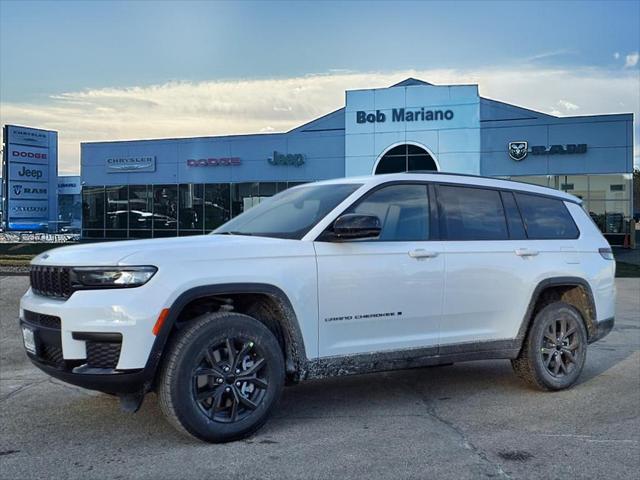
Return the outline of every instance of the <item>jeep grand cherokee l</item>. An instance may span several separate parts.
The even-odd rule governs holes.
[[[26,351],[33,363],[50,375],[76,385],[120,395],[124,408],[135,411],[148,391],[157,391],[163,412],[177,428],[208,442],[230,441],[251,434],[265,422],[285,385],[319,377],[425,366],[484,359],[509,359],[517,375],[530,385],[547,391],[571,387],[584,367],[588,345],[609,333],[614,323],[614,264],[611,249],[576,197],[552,189],[496,179],[446,174],[396,174],[320,182],[292,188],[257,205],[206,236],[114,242],[58,248],[34,258],[31,268],[31,287],[21,300],[20,317]]]

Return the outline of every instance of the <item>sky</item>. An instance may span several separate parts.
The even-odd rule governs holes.
[[[0,122],[48,128],[59,131],[60,172],[70,174],[79,172],[80,141],[173,137],[285,131],[344,105],[344,90],[387,86],[411,76],[436,84],[478,83],[481,95],[560,116],[631,112],[635,114],[635,162],[640,166],[640,1],[445,2],[218,2],[22,1],[0,0]]]

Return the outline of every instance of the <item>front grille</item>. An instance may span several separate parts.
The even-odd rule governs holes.
[[[47,328],[61,330],[61,321],[59,317],[37,313],[28,310],[24,310],[23,315],[25,321],[34,325],[41,326]]]
[[[64,360],[62,350],[62,348],[58,346],[50,344],[43,344],[41,350],[39,357],[46,362],[51,364],[61,369],[64,365]]]
[[[87,364],[89,367],[100,368],[108,368],[115,369],[119,359],[121,347],[121,343],[100,342],[86,341]]]
[[[30,280],[31,286],[34,292],[39,295],[50,297],[66,299],[73,293],[70,276],[70,268],[66,267],[31,266],[30,273]]]

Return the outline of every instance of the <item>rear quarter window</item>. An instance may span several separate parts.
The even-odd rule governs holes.
[[[515,193],[516,200],[524,223],[528,239],[573,239],[578,238],[579,232],[575,223],[562,200],[534,195],[519,193]]]

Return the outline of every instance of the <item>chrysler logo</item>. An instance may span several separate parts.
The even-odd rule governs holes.
[[[516,161],[520,161],[524,159],[527,155],[528,151],[528,141],[516,141],[514,142],[509,142],[508,147],[508,151],[509,155],[512,159]]]

